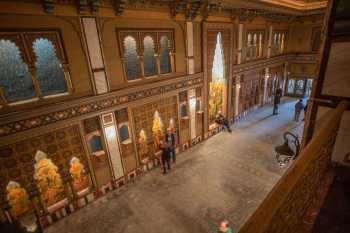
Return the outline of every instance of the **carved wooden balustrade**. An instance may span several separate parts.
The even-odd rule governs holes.
[[[301,152],[299,156],[282,177],[255,212],[242,227],[239,232],[242,233],[305,233],[305,224],[306,214],[317,198],[318,189],[324,185],[328,177],[332,177],[333,170],[331,164],[331,156],[342,115],[349,105],[349,103],[345,101],[339,103],[336,109],[331,111],[327,114],[327,118],[314,135],[310,142]],[[331,182],[325,185],[329,186]]]

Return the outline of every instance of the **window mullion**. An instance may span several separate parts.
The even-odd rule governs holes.
[[[145,79],[144,61],[144,50],[143,41],[143,37],[141,33],[136,33],[138,34],[137,38],[139,47],[138,53],[139,65],[140,63],[141,77],[143,79]]]
[[[36,96],[37,97],[40,99],[42,98],[42,93],[40,87],[39,81],[37,77],[37,72],[35,68],[34,64],[30,64],[28,69],[31,74],[32,80],[34,85]]]
[[[42,94],[40,88],[39,81],[37,78],[37,74],[35,64],[36,59],[30,51],[31,51],[31,44],[28,44],[28,42],[25,38],[23,33],[21,33],[21,38],[23,42],[23,44],[25,48],[25,53],[27,53],[27,57],[29,58],[28,67],[28,71],[31,75],[31,76],[35,91],[35,96],[40,99],[42,98]]]
[[[158,32],[156,33],[155,48],[156,48],[155,51],[156,51],[155,56],[156,63],[157,75],[160,75],[161,74],[160,65],[160,37]]]
[[[5,106],[7,105],[7,101],[3,92],[3,88],[0,87],[0,106]],[[1,107],[0,108],[1,110]]]
[[[68,88],[68,92],[71,93],[75,92],[74,91],[74,88],[72,83],[70,75],[69,68],[68,64],[62,64],[63,74],[64,72],[64,78]]]
[[[171,72],[175,72],[175,52],[173,52],[173,49],[174,48],[170,49],[169,53],[170,61],[170,66],[171,66],[170,68]]]

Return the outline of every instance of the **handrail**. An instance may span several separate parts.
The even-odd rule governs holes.
[[[331,110],[324,124],[321,125],[319,130],[314,135],[310,142],[302,151],[294,163],[293,163],[254,213],[243,226],[238,233],[260,233],[297,232],[296,225],[302,223],[302,217],[306,210],[314,195],[318,185],[322,182],[322,176],[330,170],[330,159],[336,136],[337,131],[341,120],[342,115],[349,105],[347,101],[340,102],[335,110]]]

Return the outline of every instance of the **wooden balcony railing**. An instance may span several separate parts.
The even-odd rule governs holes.
[[[314,135],[310,142],[301,152],[299,156],[282,177],[255,212],[242,227],[238,233],[303,233],[304,226],[305,214],[315,200],[318,189],[323,185],[328,174],[332,172],[331,161],[331,156],[342,115],[349,105],[347,101],[341,101],[335,110],[330,110],[325,121]]]

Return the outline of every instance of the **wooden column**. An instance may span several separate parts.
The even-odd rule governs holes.
[[[268,38],[268,43],[267,54],[267,58],[270,58],[271,57],[271,53],[272,39],[273,27],[274,26],[270,25],[268,31],[269,29]]]
[[[189,107],[190,125],[190,135],[191,139],[195,139],[197,135],[196,134],[196,89],[190,89],[187,94],[188,98]]]
[[[268,89],[267,91],[268,84],[267,86],[270,76],[269,71],[269,67],[266,67],[265,69],[264,76],[265,74],[264,81],[264,82],[263,105],[267,103],[268,101]],[[272,37],[273,30],[273,26],[271,25],[269,26],[268,43],[267,54],[267,58],[270,58],[271,56]]]
[[[113,112],[105,114],[101,115],[101,120],[103,131],[105,142],[107,146],[109,158],[113,173],[113,179],[114,181],[118,181],[120,179],[124,176],[124,169],[122,161],[117,135],[117,128],[116,123]]]
[[[187,54],[187,73],[189,74],[193,74],[195,73],[194,60],[194,55],[193,36],[193,22],[191,21],[187,21],[186,24],[186,30]]]
[[[82,21],[83,33],[85,38],[85,42],[87,49],[90,64],[92,75],[92,82],[94,89],[95,94],[102,94],[108,92],[109,90],[108,80],[106,74],[104,60],[100,41],[101,41],[98,28],[97,22],[95,17],[82,17],[81,20]]]
[[[239,96],[240,98],[241,79],[241,75],[237,75],[235,81],[235,108],[234,115],[236,118],[239,114],[239,107],[240,101]],[[243,24],[241,21],[238,25],[238,41],[237,60],[237,64],[241,64],[242,62],[242,58],[243,40]]]
[[[281,89],[282,87],[282,96],[286,95],[285,94],[285,89],[287,84],[288,74],[288,62],[285,62],[283,66],[283,81]]]
[[[236,77],[235,88],[235,108],[234,113],[235,115],[233,116],[237,117],[239,114],[239,98],[241,85],[240,80],[240,76],[238,76]]]
[[[264,90],[263,97],[264,95],[263,100],[263,105],[267,103],[268,103],[268,84],[270,76],[269,71],[269,67],[267,67],[263,70],[265,70],[264,75]]]

